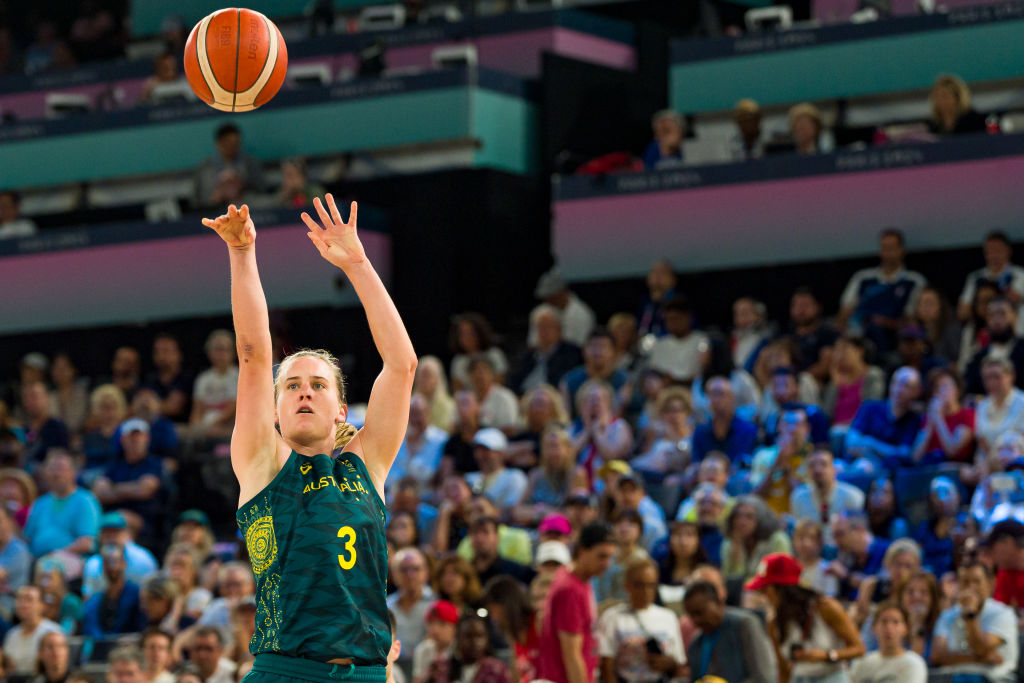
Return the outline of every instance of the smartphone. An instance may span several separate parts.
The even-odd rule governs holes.
[[[653,637],[647,638],[645,643],[646,647],[647,654],[658,655],[663,654],[661,646],[657,639]]]

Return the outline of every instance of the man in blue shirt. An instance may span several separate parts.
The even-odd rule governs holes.
[[[846,436],[846,453],[848,458],[862,458],[877,467],[892,469],[912,464],[911,453],[913,445],[921,426],[923,416],[913,408],[921,392],[921,379],[917,371],[909,367],[902,367],[894,373],[890,383],[889,399],[864,401],[853,420]]]
[[[125,550],[126,568],[126,576],[129,581],[140,586],[160,568],[151,552],[133,542],[125,517],[117,511],[103,514],[100,525],[100,547],[112,545],[123,546]],[[86,561],[83,576],[83,597],[88,598],[92,595],[101,592],[106,588],[102,555],[98,552]]]
[[[855,599],[861,583],[866,577],[878,575],[882,568],[885,554],[890,544],[888,540],[876,538],[869,529],[867,516],[861,511],[846,511],[837,516],[832,523],[832,534],[835,544],[840,552],[839,558],[831,563],[829,571],[840,579],[842,596],[849,600]]]
[[[50,491],[36,500],[30,511],[24,531],[24,536],[33,555],[39,557],[55,551],[64,551],[70,556],[82,557],[92,552],[97,537],[100,514],[100,506],[92,494],[76,485],[76,471],[71,457],[67,452],[55,451],[48,455],[44,464],[44,475]]]
[[[106,590],[89,598],[84,607],[82,629],[83,635],[93,638],[103,638],[119,634],[143,631],[147,623],[140,607],[140,591],[137,585],[127,580],[125,574],[127,565],[124,546],[111,544],[102,547],[101,552]]]
[[[133,418],[120,425],[123,452],[121,457],[110,465],[102,476],[93,483],[93,493],[107,509],[115,508],[130,511],[140,516],[146,524],[139,536],[141,544],[147,546],[146,540],[154,540],[159,534],[156,524],[161,514],[160,504],[157,494],[160,489],[163,472],[161,461],[149,452],[149,424],[142,419]]]
[[[905,241],[902,232],[892,227],[882,231],[879,241],[879,253],[880,263],[878,267],[861,270],[854,274],[843,293],[839,318],[843,327],[847,324],[874,342],[880,352],[888,351],[894,346],[896,332],[904,319],[912,314],[919,294],[926,284],[925,278],[919,273],[906,270],[904,265]]]
[[[720,451],[726,454],[734,465],[751,455],[756,445],[757,427],[752,423],[736,416],[735,399],[731,384],[728,378],[718,376],[709,379],[706,384],[706,393],[709,399],[711,420],[697,427],[693,435],[692,444],[693,460],[699,462],[711,451]]]

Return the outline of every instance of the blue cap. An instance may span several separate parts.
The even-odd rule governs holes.
[[[103,515],[100,522],[100,529],[126,529],[128,525],[123,515],[118,512],[110,512]]]

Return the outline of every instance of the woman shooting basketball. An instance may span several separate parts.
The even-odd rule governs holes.
[[[246,206],[229,206],[227,214],[202,223],[216,231],[229,247],[232,307],[240,367],[237,397],[237,416],[231,443],[232,466],[240,484],[240,502],[236,517],[245,538],[257,584],[256,632],[249,646],[256,659],[246,683],[278,681],[338,681],[383,683],[392,636],[385,601],[387,566],[383,498],[384,484],[405,432],[417,356],[397,311],[356,235],[357,206],[353,201],[349,222],[343,222],[331,194],[326,195],[327,210],[318,198],[313,202],[323,226],[303,212],[309,237],[324,259],[345,271],[365,309],[373,338],[384,364],[371,390],[364,427],[357,432],[348,424],[343,379],[337,361],[326,351],[301,351],[284,358],[274,379],[267,307],[256,265],[255,229]]]

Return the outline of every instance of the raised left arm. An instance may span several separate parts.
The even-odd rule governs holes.
[[[352,202],[349,222],[343,221],[331,194],[326,194],[327,209],[318,198],[314,200],[314,206],[323,224],[323,229],[305,212],[301,218],[310,230],[309,237],[324,258],[341,269],[349,279],[364,308],[375,345],[383,361],[383,368],[374,383],[370,396],[364,426],[346,448],[362,457],[377,488],[381,490],[406,433],[412,385],[417,364],[417,358],[410,339],[399,314],[382,281],[370,263],[356,234],[357,204]]]

